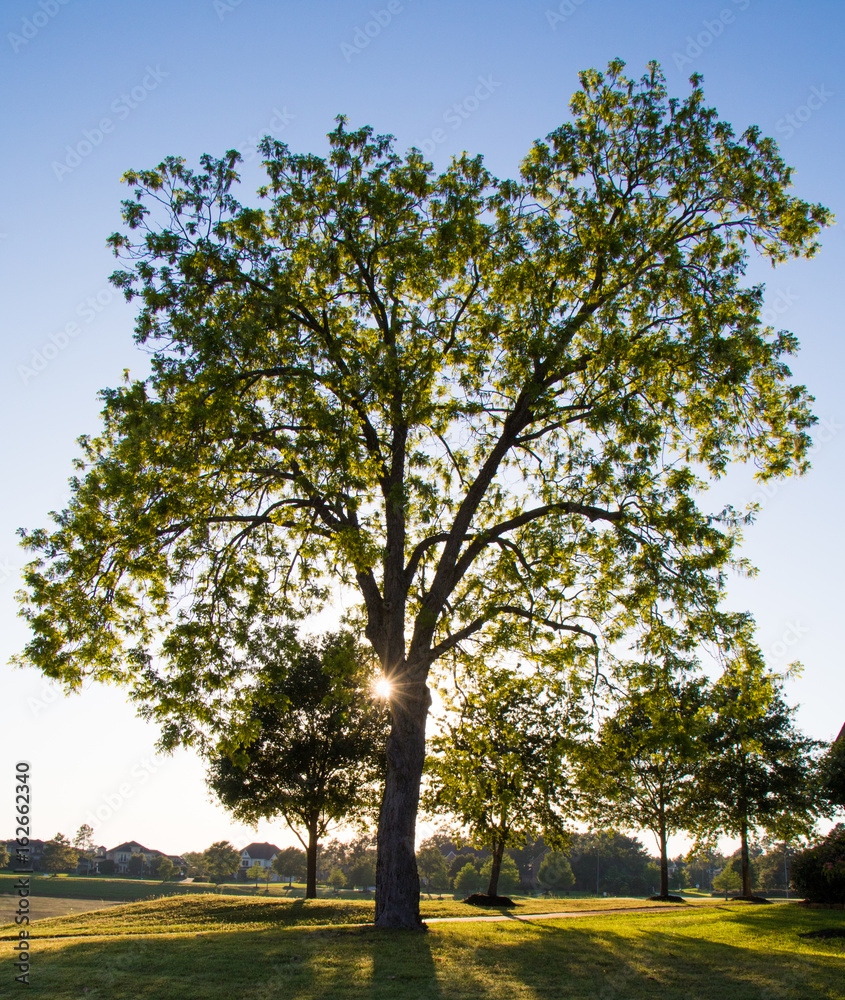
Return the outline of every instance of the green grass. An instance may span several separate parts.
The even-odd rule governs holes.
[[[807,910],[791,905],[761,907],[745,904],[702,906],[640,914],[611,914],[570,919],[433,925],[426,934],[380,932],[368,927],[303,926],[291,920],[321,919],[340,917],[349,904],[344,901],[316,901],[285,906],[274,901],[184,897],[45,922],[37,929],[57,936],[33,941],[30,996],[63,1000],[84,996],[90,1000],[263,1000],[274,998],[409,1000],[428,997],[443,1000],[535,1000],[600,998],[680,1000],[842,1000],[845,996],[845,939],[801,939],[798,933],[825,927],[845,928],[843,912]],[[9,959],[11,942],[1,942],[0,997],[21,996]],[[61,927],[76,927],[78,937],[58,936]],[[147,920],[147,933],[140,933],[139,917]]]
[[[38,938],[58,937],[165,934],[245,929],[255,930],[279,927],[356,924],[370,924],[374,918],[374,903],[366,901],[337,899],[297,900],[249,899],[207,894],[190,896],[178,896],[114,906],[101,913],[77,912],[76,916],[51,919],[50,904],[63,902],[35,896],[31,901],[31,918],[38,923],[32,930]],[[527,899],[512,910],[480,910],[457,900],[422,900],[421,911],[425,919],[438,918],[475,917],[505,912],[513,914],[548,913],[566,910],[574,912],[596,908],[612,909],[645,906],[660,908],[661,904],[645,904],[639,900],[576,900],[566,904],[559,900]],[[12,925],[0,926],[0,940],[16,937],[17,928]],[[3,897],[11,903],[15,897]],[[47,913],[40,908],[47,903]]]

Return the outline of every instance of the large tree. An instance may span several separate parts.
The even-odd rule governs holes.
[[[79,852],[65,835],[58,833],[52,839],[45,842],[43,852],[43,867],[46,872],[55,874],[73,869],[78,865]]]
[[[209,783],[226,807],[241,821],[251,822],[282,816],[306,849],[306,898],[316,898],[317,847],[331,824],[365,816],[384,774],[384,753],[389,724],[383,704],[376,703],[371,687],[372,676],[363,664],[353,636],[343,632],[324,636],[321,640],[300,640],[292,627],[268,628],[254,652],[260,663],[262,702],[252,705],[253,738],[234,753],[216,758],[209,772]]]
[[[786,362],[796,338],[762,325],[763,287],[742,284],[749,250],[778,262],[814,253],[828,211],[788,194],[790,174],[773,143],[752,126],[739,136],[706,105],[697,76],[687,99],[669,98],[656,64],[637,82],[615,60],[605,73],[584,71],[568,121],[532,146],[515,180],[499,180],[466,153],[438,174],[416,149],[399,156],[390,138],[337,124],[327,157],[300,155],[268,137],[261,146],[268,178],[258,207],[235,200],[237,153],[202,158],[197,172],[176,157],[124,177],[136,196],[123,203],[128,231],[110,240],[124,264],[112,280],[140,305],[136,338],[151,354],[151,376],[104,392],[104,430],[84,440],[71,500],[53,528],[23,534],[36,559],[28,568],[25,614],[35,633],[21,659],[76,687],[88,676],[121,682],[164,728],[165,744],[191,739],[244,696],[243,656],[255,616],[313,611],[344,585],[358,589],[364,630],[393,687],[386,777],[379,828],[376,923],[387,928],[420,924],[414,842],[432,663],[462,644],[535,648],[556,634],[561,658],[579,661],[623,630],[631,603],[658,598],[705,635],[737,534],[731,510],[716,518],[696,506],[699,476],[720,475],[733,458],[755,458],[763,479],[804,469],[812,419],[805,390],[791,383]]]

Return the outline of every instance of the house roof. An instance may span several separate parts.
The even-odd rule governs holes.
[[[276,845],[264,842],[262,843],[252,843],[246,847],[241,851],[241,855],[253,859],[270,860],[281,851]]]
[[[152,851],[135,841],[129,841],[108,850],[107,853],[119,852],[132,852],[134,848],[136,853],[140,852],[145,854],[152,853],[160,853],[162,852]]]

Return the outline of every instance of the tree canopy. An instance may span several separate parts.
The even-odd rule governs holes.
[[[243,656],[257,617],[307,614],[328,602],[339,583],[358,589],[361,623],[393,687],[388,765],[380,825],[376,917],[379,926],[419,926],[418,883],[413,849],[432,663],[462,646],[520,649],[557,639],[557,657],[578,663],[625,630],[631,606],[655,600],[703,637],[719,626],[712,613],[739,531],[732,510],[713,517],[695,502],[700,477],[720,475],[732,459],[754,459],[763,479],[804,469],[812,419],[805,389],[792,383],[786,362],[796,339],[761,323],[762,287],[742,283],[751,250],[777,262],[814,253],[829,212],[788,193],[791,175],[773,142],[751,126],[739,136],[705,104],[699,76],[686,99],[670,98],[656,63],[637,81],[615,59],[605,72],[584,71],[567,120],[529,150],[515,179],[498,180],[477,157],[462,154],[439,174],[415,148],[401,156],[391,138],[338,122],[326,157],[295,153],[269,136],[260,144],[268,177],[258,207],[236,199],[238,153],[202,157],[197,171],[176,156],[124,176],[134,195],[124,203],[125,231],[109,241],[124,263],[112,281],[140,304],[135,337],[152,354],[150,377],[104,391],[103,431],[84,439],[69,505],[47,529],[23,533],[32,553],[23,612],[34,632],[22,659],[77,688],[86,676],[124,683],[175,743],[224,717],[226,729],[249,723]]]

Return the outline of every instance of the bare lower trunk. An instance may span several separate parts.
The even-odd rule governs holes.
[[[659,834],[660,846],[660,895],[666,898],[669,894],[669,874],[668,867],[667,836],[665,823],[661,818]]]
[[[751,896],[752,892],[751,885],[751,877],[748,844],[748,829],[747,824],[744,820],[741,825],[740,836],[741,834],[741,865],[742,887],[741,891],[743,896]]]
[[[487,892],[488,896],[493,897],[497,896],[498,892],[498,885],[504,849],[504,839],[494,842],[493,854],[491,864],[491,869],[489,882]]]
[[[425,753],[425,725],[431,699],[424,679],[412,680],[407,671],[391,700],[392,726],[387,745],[387,771],[378,827],[375,918],[376,927],[418,929],[424,927],[419,912],[419,880],[415,852],[415,828]]]
[[[318,848],[318,822],[315,817],[308,825],[308,843],[306,853],[306,887],[305,898],[316,898],[317,894],[316,887],[317,856]]]

